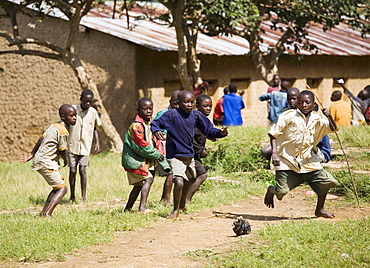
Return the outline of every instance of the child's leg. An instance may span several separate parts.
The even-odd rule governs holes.
[[[335,215],[331,213],[324,211],[324,204],[326,199],[327,193],[323,194],[318,195],[317,206],[316,205],[315,215],[316,217],[333,218],[335,217]]]
[[[70,167],[69,174],[69,180],[70,194],[70,198],[68,202],[68,203],[72,204],[75,200],[75,182],[76,178],[77,168],[76,166],[72,166],[74,167]]]
[[[290,170],[278,170],[277,172],[276,170],[276,175],[275,182],[276,180],[276,185],[272,186],[272,185],[269,186],[265,195],[264,202],[266,206],[270,208],[274,208],[274,196],[276,195],[277,199],[280,200],[290,191],[298,186],[305,181],[301,174],[295,172]]]
[[[41,216],[46,217],[51,217],[51,215],[53,211],[57,205],[61,200],[65,194],[66,194],[67,190],[66,186],[64,186],[58,189],[53,189],[50,193],[46,201],[42,211],[41,214]]]
[[[324,210],[324,206],[327,194],[330,188],[331,188],[335,187],[339,185],[339,183],[330,173],[323,169],[320,170],[312,172],[306,174],[308,183],[318,196],[317,205],[315,211],[315,213],[316,217],[333,218],[335,217],[335,215],[331,213],[329,213]]]
[[[163,187],[163,191],[161,199],[161,203],[162,201],[166,206],[170,205],[170,194],[172,189],[173,183],[173,176],[171,172],[170,174],[168,174]]]
[[[179,176],[175,176],[174,179],[174,188],[173,192],[174,200],[174,209],[172,213],[167,217],[170,219],[172,219],[178,217],[180,209],[180,203],[182,195],[182,192],[184,184],[184,180],[183,178]]]
[[[194,182],[190,185],[186,198],[185,202],[188,203],[190,203],[192,198],[195,193],[199,188],[201,184],[205,181],[208,175],[206,174],[208,173],[204,173],[196,178]]]
[[[274,186],[272,185],[271,184],[268,188],[264,198],[264,203],[267,207],[272,208],[274,208],[274,195],[275,195],[273,190]]]
[[[196,180],[192,179],[191,181],[184,180],[184,184],[180,201],[180,210],[186,211],[186,199],[188,195],[189,191],[189,190],[191,186],[194,182]]]
[[[131,211],[132,208],[138,196],[141,191],[142,186],[134,186],[131,192],[130,193],[128,201],[124,210],[125,211]]]
[[[152,184],[154,180],[154,177],[152,176],[148,176],[145,180],[145,182],[143,186],[142,185],[141,193],[141,197],[140,201],[139,210],[140,212],[144,212],[147,210],[146,205],[148,195]]]
[[[86,201],[86,197],[87,179],[87,175],[86,166],[79,165],[79,172],[81,180],[81,198],[82,202],[84,202]]]

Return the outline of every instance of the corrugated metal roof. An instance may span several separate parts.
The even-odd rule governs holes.
[[[137,8],[129,12],[130,22],[130,29],[127,28],[126,16],[117,14],[116,19],[112,19],[112,8],[113,2],[105,2],[105,7],[102,9],[93,9],[82,19],[81,24],[86,27],[100,31],[148,48],[159,51],[177,51],[176,34],[174,28],[148,20],[136,20],[135,18],[144,14]],[[318,24],[312,24],[308,30],[308,38],[311,44],[316,45],[318,49],[318,55],[324,55],[357,56],[370,55],[370,38],[362,39],[361,34],[359,30],[354,30],[342,23],[329,31],[324,32]],[[211,37],[203,34],[199,34],[197,44],[197,53],[202,54],[231,55],[243,55],[249,53],[249,44],[245,39],[237,36],[219,36]],[[271,30],[272,22],[265,21],[262,28],[266,31],[262,35],[263,42],[261,46],[262,51],[267,51],[270,45],[274,45],[282,34],[279,30]],[[155,11],[161,13],[165,11],[165,7],[157,3],[155,3]],[[286,45],[286,53],[294,54],[294,47],[291,45]],[[299,53],[303,55],[317,54],[315,52],[301,49]],[[56,11],[51,15],[59,18],[66,19],[62,13]],[[16,2],[20,0],[12,0]]]

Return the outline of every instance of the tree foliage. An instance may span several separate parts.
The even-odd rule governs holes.
[[[285,49],[285,44],[294,44],[295,52],[298,54],[300,49],[317,49],[309,41],[307,29],[314,23],[320,24],[324,32],[327,31],[341,23],[345,23],[353,28],[360,29],[364,37],[370,31],[369,14],[369,0],[293,0],[268,1],[262,0],[200,0],[204,3],[202,25],[201,29],[203,33],[213,36],[218,34],[229,35],[236,35],[244,38],[249,42],[250,48],[250,55],[256,67],[265,81],[270,82],[273,76],[278,70],[278,61]],[[262,24],[265,21],[270,21],[272,29],[280,32],[280,38],[276,44],[269,47],[269,51],[261,51],[260,45],[263,41],[261,35],[264,31]]]

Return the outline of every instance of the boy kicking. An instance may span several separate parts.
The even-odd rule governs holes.
[[[216,129],[207,117],[197,110],[193,110],[195,102],[194,94],[188,91],[184,90],[178,94],[179,108],[169,110],[156,120],[153,120],[151,130],[157,138],[163,140],[164,134],[161,130],[166,128],[167,132],[166,149],[167,157],[171,167],[174,179],[174,210],[169,216],[170,219],[178,217],[180,210],[185,210],[185,201],[190,184],[189,180],[195,178],[196,174],[195,168],[193,142],[194,133],[196,126],[207,138],[221,138],[227,136],[228,133],[227,128],[221,129]]]
[[[329,189],[339,185],[337,180],[321,166],[320,162],[312,150],[315,145],[327,134],[335,131],[337,127],[328,110],[325,107],[322,111],[326,118],[320,112],[313,112],[315,101],[313,93],[306,90],[299,93],[298,98],[297,109],[293,109],[286,111],[280,115],[277,124],[273,126],[269,132],[272,153],[271,162],[276,168],[276,186],[269,186],[265,196],[264,202],[267,207],[274,208],[274,195],[280,200],[291,190],[295,188],[304,182],[308,183],[318,196],[315,213],[316,217],[332,218],[336,215],[324,211],[324,205]]]
[[[21,163],[25,163],[33,158],[34,158],[31,168],[41,174],[53,189],[50,193],[45,203],[42,211],[40,215],[44,217],[51,217],[54,209],[66,193],[67,191],[63,178],[59,172],[59,155],[64,159],[64,167],[67,163],[67,155],[68,133],[69,126],[76,124],[76,111],[74,107],[65,103],[59,109],[59,113],[61,121],[50,126],[43,135],[39,139],[31,152],[20,159]]]

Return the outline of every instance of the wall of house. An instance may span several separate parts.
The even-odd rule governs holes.
[[[355,95],[367,85],[370,85],[370,68],[368,68],[369,56],[355,57],[333,56],[314,56],[304,57],[300,62],[294,56],[283,56],[280,61],[279,70],[282,78],[291,82],[292,86],[304,90],[309,89],[313,91],[321,103],[326,107],[330,107],[331,103],[330,98],[332,92],[336,90],[344,91],[335,81],[339,78],[344,78],[347,86]],[[201,62],[201,72],[203,79],[211,84],[208,94],[212,97],[214,105],[223,94],[223,89],[232,82],[237,83],[239,88],[246,90],[243,99],[247,108],[242,111],[244,126],[266,126],[270,123],[267,119],[267,104],[258,100],[259,96],[267,92],[268,84],[261,79],[250,58],[246,56],[231,56],[199,55]],[[177,61],[177,55],[173,52],[157,52],[140,46],[137,51],[137,68],[138,88],[142,94],[153,99],[155,106],[155,113],[168,106],[168,101],[172,91],[180,88],[180,83],[176,71],[171,65]],[[349,101],[345,94],[342,99]]]
[[[0,143],[2,147],[0,154],[0,161],[15,160],[25,153],[30,151],[39,137],[47,128],[50,124],[58,120],[58,109],[63,103],[79,104],[81,88],[71,68],[62,62],[31,56],[23,56],[7,54],[0,56],[0,66],[4,71],[0,73],[0,94],[1,98],[0,115]],[[93,80],[97,85],[104,104],[118,132],[123,136],[127,126],[132,119],[136,112],[136,105],[131,103],[136,102],[138,94],[135,85],[135,54],[136,46],[126,41],[92,30],[85,32],[81,32],[77,41],[76,51]],[[66,41],[67,23],[62,20],[51,18],[46,19],[34,29],[25,26],[29,23],[34,23],[33,18],[26,16],[19,16],[20,32],[22,36],[44,39],[62,47]],[[108,143],[104,133],[100,133],[102,148],[108,150]],[[1,20],[0,30],[10,31],[10,26],[6,20]],[[4,40],[0,37],[0,50],[8,49]]]
[[[109,35],[92,30],[80,32],[76,49],[87,70],[97,85],[104,104],[115,126],[122,137],[135,116],[138,99],[143,96],[153,98],[155,113],[168,106],[168,101],[172,91],[180,88],[178,75],[172,65],[177,62],[177,52],[160,52],[136,45]],[[5,70],[0,73],[0,95],[2,102],[0,109],[0,140],[2,148],[0,152],[0,161],[13,160],[18,159],[20,155],[30,151],[38,138],[51,123],[58,120],[58,107],[64,103],[78,104],[81,90],[78,82],[70,67],[60,62],[36,57],[5,54],[0,56],[0,67]],[[368,68],[369,57],[309,56],[299,62],[293,57],[283,56],[279,67],[281,76],[292,81],[294,86],[302,90],[310,86],[326,107],[330,106],[331,91],[341,89],[334,81],[342,76],[347,80],[346,85],[356,94],[365,86],[370,84],[370,68]],[[247,108],[242,111],[245,126],[268,126],[266,102],[259,102],[258,97],[266,92],[268,85],[261,80],[250,59],[245,56],[230,56],[200,55],[202,66],[201,70],[203,78],[211,84],[208,94],[213,98],[214,104],[223,94],[223,88],[231,82],[236,82],[240,89],[245,89],[244,100]],[[23,26],[34,22],[30,17],[20,16],[21,36],[42,38],[61,46],[65,43],[66,22],[55,18],[49,18],[34,29]],[[10,30],[10,25],[2,19],[0,30]],[[101,142],[104,149],[108,149],[106,137],[101,132]],[[0,38],[0,50],[8,49],[4,40]]]

